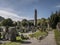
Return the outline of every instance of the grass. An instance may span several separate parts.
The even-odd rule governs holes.
[[[55,37],[57,45],[60,45],[60,32],[57,30],[53,31],[55,32]]]
[[[0,45],[20,45],[20,43],[16,42],[9,42],[5,43]]]
[[[37,32],[33,33],[35,34],[31,34],[28,36],[38,38],[39,36],[48,35],[46,34],[48,33],[39,31]]]
[[[22,43],[18,41],[21,41],[22,40],[20,36],[19,36],[17,37],[16,38],[16,39],[18,42],[9,42],[1,44],[0,45],[20,45]]]
[[[17,35],[16,40],[22,40],[20,36],[18,36]]]
[[[1,45],[21,45],[21,43],[24,43],[23,39],[19,36],[17,36],[16,39],[17,40],[13,42],[9,42],[2,44],[0,44]]]

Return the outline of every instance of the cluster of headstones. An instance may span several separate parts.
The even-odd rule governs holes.
[[[0,40],[2,35],[3,39],[2,37],[3,40],[8,40],[15,41],[16,39],[17,34],[18,34],[15,27],[9,27],[8,30],[4,27],[2,28],[0,28]]]
[[[25,29],[27,30],[23,30],[21,27],[21,29],[16,27],[8,27],[8,30],[7,27],[3,27],[5,26],[1,27],[0,28],[0,40],[2,36],[3,41],[4,40],[8,40],[15,41],[16,40],[16,36],[20,34],[18,34],[19,31],[17,30],[20,30],[20,32],[25,32],[30,31],[35,32],[36,30],[34,26],[27,28]]]
[[[18,25],[16,29],[18,32],[25,33],[26,33],[30,31],[34,32],[35,31],[35,27],[34,26],[28,27],[30,26],[26,27],[20,27],[20,29]]]

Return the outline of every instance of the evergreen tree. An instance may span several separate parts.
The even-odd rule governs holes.
[[[53,13],[52,13],[49,19],[49,23],[52,28],[56,28],[57,23],[60,22],[60,12],[55,11],[57,12]]]

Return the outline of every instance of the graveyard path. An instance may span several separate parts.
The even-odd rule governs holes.
[[[34,38],[32,38],[29,40],[24,40],[31,43],[24,43],[20,45],[56,45],[56,43],[54,35],[54,31],[50,31],[47,37],[46,37],[42,40],[40,41]]]

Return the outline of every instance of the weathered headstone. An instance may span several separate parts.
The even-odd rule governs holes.
[[[1,26],[0,29],[1,35],[3,38],[4,40],[5,38],[5,29],[7,29],[3,26]]]
[[[1,38],[1,32],[0,34],[0,40]]]
[[[58,31],[60,31],[60,22],[56,24],[58,25],[56,26]]]
[[[15,27],[10,27],[9,30],[9,40],[14,41],[16,41],[16,36],[17,32]]]
[[[1,38],[1,27],[0,29],[0,40]]]

